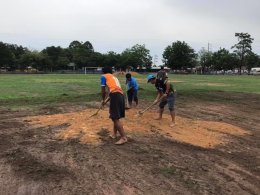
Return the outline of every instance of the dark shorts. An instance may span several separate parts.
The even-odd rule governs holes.
[[[171,93],[168,97],[164,98],[160,101],[159,107],[162,109],[164,108],[167,103],[168,105],[168,107],[170,111],[174,111],[175,109],[174,104],[175,106],[175,103],[176,93]]]
[[[134,99],[134,101],[138,101],[137,94],[137,90],[130,90],[128,92],[127,90],[128,101],[131,103]]]
[[[110,117],[112,120],[117,119],[124,118],[125,116],[125,104],[124,95],[120,93],[116,92],[117,93],[110,93],[110,110],[109,108]]]

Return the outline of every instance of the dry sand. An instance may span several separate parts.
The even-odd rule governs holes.
[[[249,133],[248,132],[236,126],[230,124],[219,122],[196,120],[192,120],[187,118],[179,117],[176,118],[176,126],[172,127],[169,126],[170,122],[170,117],[168,114],[164,114],[161,121],[154,120],[158,113],[151,112],[147,112],[141,117],[137,116],[138,109],[131,109],[126,111],[126,118],[122,120],[127,134],[132,137],[139,136],[148,136],[151,134],[158,134],[173,140],[190,144],[206,148],[213,148],[219,145],[228,143],[228,139],[225,139],[228,135],[241,136]],[[87,109],[83,111],[62,114],[46,115],[36,116],[23,118],[22,120],[27,122],[30,126],[37,127],[41,127],[56,126],[61,128],[57,131],[56,138],[65,140],[78,138],[82,144],[90,144],[97,145],[103,143],[99,134],[100,131],[105,130],[112,132],[112,122],[108,117],[108,107],[104,110],[100,111],[98,115],[91,118],[89,118],[91,114],[95,113],[96,109]]]

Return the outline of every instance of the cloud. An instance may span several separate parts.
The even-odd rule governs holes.
[[[47,46],[54,45],[60,45],[66,48],[72,40],[89,41],[93,44],[97,51],[104,52],[111,50],[119,52],[135,44],[146,44],[147,48],[151,50],[152,55],[156,54],[160,57],[165,47],[173,42],[177,40],[185,41],[197,50],[204,46],[205,48],[210,41],[212,49],[217,49],[224,46],[228,49],[237,41],[234,35],[237,32],[249,32],[256,41],[253,46],[260,54],[259,41],[260,28],[258,24],[260,2],[257,0],[230,0],[226,1],[222,0],[217,1],[209,0],[109,0],[97,0],[93,1],[79,0],[9,0],[7,1],[0,1],[0,40],[20,44],[38,49],[42,49]]]

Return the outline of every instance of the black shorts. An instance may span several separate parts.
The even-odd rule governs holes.
[[[137,90],[131,90],[127,91],[128,100],[131,104],[134,99],[134,101],[138,101],[137,94]]]
[[[120,93],[116,92],[117,93],[110,93],[110,110],[109,108],[110,117],[112,120],[117,119],[124,118],[125,116],[125,102],[124,95]]]

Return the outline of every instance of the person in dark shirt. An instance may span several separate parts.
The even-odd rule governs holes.
[[[155,100],[154,99],[154,104],[157,104],[159,101],[160,99],[159,110],[159,116],[157,119],[157,120],[161,120],[165,105],[168,104],[168,108],[170,112],[172,120],[170,125],[172,128],[175,124],[175,103],[176,89],[175,91],[172,85],[168,79],[162,80],[160,80],[153,75],[148,75],[147,80],[148,83],[154,84],[157,90],[157,96]]]

